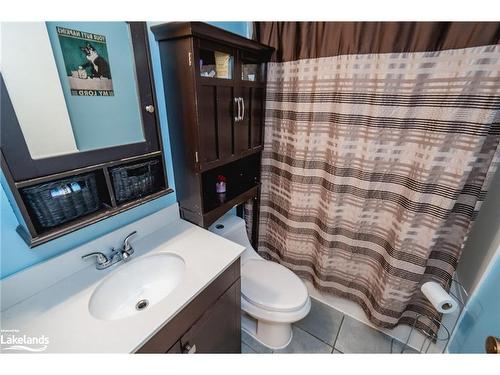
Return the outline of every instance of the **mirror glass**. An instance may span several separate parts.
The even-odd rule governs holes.
[[[3,77],[32,158],[37,159],[145,141],[144,137],[133,50],[129,26],[126,22],[26,22],[2,24],[1,39],[3,52],[1,67]]]

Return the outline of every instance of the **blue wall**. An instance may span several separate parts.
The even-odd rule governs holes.
[[[176,202],[176,195],[173,193],[150,202],[64,236],[32,249],[14,232],[21,218],[16,206],[12,206],[10,202],[14,203],[11,193],[2,174],[1,178],[0,205],[1,210],[0,215],[0,279],[33,265],[62,253],[84,243],[92,240],[102,235],[155,212]],[[149,34],[153,71],[158,101],[158,110],[164,145],[168,179],[170,186],[174,188],[174,176],[173,172],[165,104],[158,45],[150,31]],[[214,25],[247,37],[249,27],[247,22],[213,22]]]
[[[208,23],[218,27],[246,37],[251,37],[252,22],[241,22],[237,21],[239,22],[208,22]]]
[[[454,353],[485,353],[484,345],[486,337],[490,335],[500,337],[500,295],[499,291],[500,281],[500,251],[498,251],[496,257],[488,272],[483,280],[471,297],[459,322],[448,348],[449,352]]]
[[[76,142],[77,148],[82,151],[144,141],[139,104],[136,81],[129,78],[135,75],[135,68],[133,62],[132,47],[127,24],[123,22],[46,22],[47,28],[54,55]],[[72,96],[70,88],[63,55],[57,32],[56,26],[105,36],[108,56],[107,60],[110,66],[114,96]],[[81,57],[75,64],[83,65],[87,60],[81,52]],[[86,42],[82,40],[73,39],[79,41],[78,46],[84,46]],[[114,121],[109,121],[111,113]],[[71,69],[77,69],[77,65]]]

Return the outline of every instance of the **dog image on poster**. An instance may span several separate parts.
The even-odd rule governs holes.
[[[83,31],[69,29],[61,27],[56,27],[59,40],[71,91],[71,95],[78,96],[114,96],[113,86],[105,36]]]

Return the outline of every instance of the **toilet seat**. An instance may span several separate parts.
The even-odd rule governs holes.
[[[279,312],[291,312],[302,308],[308,301],[308,292],[303,282],[291,271],[280,264],[262,259],[250,259],[242,265],[241,274],[241,287],[242,297],[248,302],[265,310]]]

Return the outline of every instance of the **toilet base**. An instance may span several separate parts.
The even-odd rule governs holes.
[[[242,330],[248,334],[261,344],[271,349],[276,350],[283,349],[289,345],[293,337],[292,324],[290,323],[285,323],[269,322],[255,319],[242,311]]]

